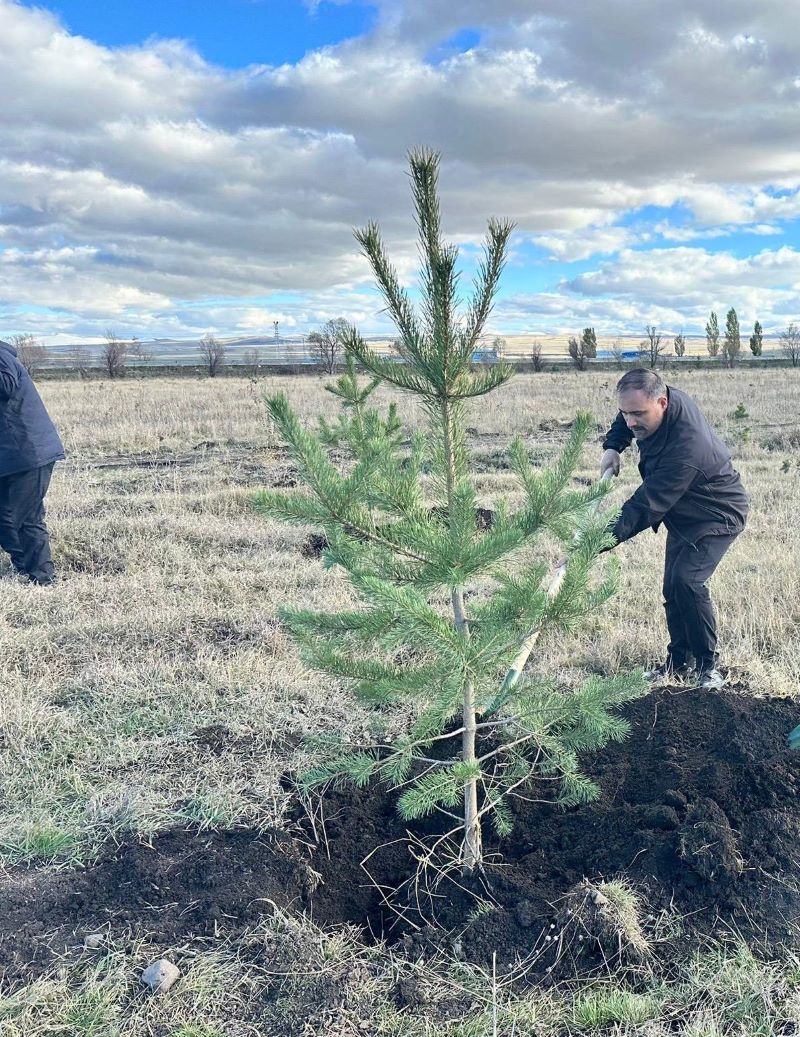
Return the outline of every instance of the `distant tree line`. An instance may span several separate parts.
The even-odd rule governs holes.
[[[711,310],[705,329],[707,353],[712,358],[719,358],[727,367],[732,368],[740,362],[742,347],[740,326],[735,308],[731,307],[726,314],[724,336],[721,331],[717,314]],[[567,352],[577,370],[584,371],[597,354],[597,340],[595,328],[589,327],[584,329],[580,336],[571,336],[568,341]],[[655,369],[667,352],[668,344],[655,324],[649,324],[645,326],[645,337],[640,343],[637,352],[636,361]],[[778,337],[780,353],[794,366],[800,366],[800,324],[792,322]],[[763,329],[761,323],[756,320],[748,342],[752,357],[761,357],[763,349]],[[672,339],[672,351],[677,358],[685,356],[686,344],[685,335],[681,332]],[[622,346],[616,341],[611,348],[612,355],[621,364],[624,359]],[[532,357],[534,370],[541,370],[541,346],[536,357]]]
[[[343,364],[350,325],[343,317],[329,319],[309,334],[307,340],[310,356],[315,367],[327,374],[333,374]],[[154,360],[154,352],[135,336],[129,340],[120,339],[111,328],[105,332],[98,363],[107,377],[113,380],[125,377],[130,361],[144,366]],[[706,349],[709,357],[718,359],[731,369],[741,360],[742,347],[740,326],[735,308],[731,307],[726,314],[724,334],[720,328],[717,312],[711,311],[705,326]],[[11,338],[20,361],[33,378],[38,377],[53,355],[32,333],[20,333]],[[636,350],[635,361],[655,369],[669,352],[669,341],[653,322],[645,326],[645,336]],[[580,334],[568,337],[567,353],[576,371],[585,371],[597,357],[597,335],[594,327],[586,327]],[[202,367],[209,378],[218,376],[229,360],[229,348],[210,331],[202,337],[199,344]],[[795,367],[800,366],[800,323],[792,322],[778,335],[779,353]],[[97,366],[85,346],[76,345],[68,351],[70,367],[86,379]],[[266,367],[260,350],[254,347],[242,355],[243,363],[236,366],[252,377],[257,377]],[[506,355],[507,341],[499,336],[493,339],[489,347],[476,354],[475,363],[502,359]],[[763,349],[763,327],[757,319],[748,340],[752,357],[761,357]],[[535,341],[530,348],[529,361],[533,372],[545,371],[546,364],[541,343]],[[686,340],[682,331],[671,340],[671,352],[680,359],[686,352]],[[629,357],[617,339],[610,347],[611,356],[622,366]],[[396,339],[393,346],[402,359],[402,348]]]

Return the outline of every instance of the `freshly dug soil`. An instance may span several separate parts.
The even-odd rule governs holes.
[[[283,833],[266,834],[244,829],[203,833],[175,830],[160,835],[151,845],[134,842],[123,844],[95,867],[81,871],[15,869],[0,878],[0,990],[7,983],[29,982],[45,971],[57,954],[82,947],[87,936],[104,935],[129,927],[141,935],[151,937],[156,948],[175,946],[193,938],[213,937],[250,926],[273,910],[270,902],[302,911],[316,880],[291,839]]]
[[[445,945],[472,961],[506,964],[540,949],[539,972],[553,966],[553,947],[563,948],[574,906],[583,898],[592,916],[607,923],[610,908],[597,883],[624,876],[646,904],[632,947],[653,935],[654,919],[667,910],[683,917],[684,938],[738,932],[756,946],[798,945],[800,917],[800,753],[788,750],[787,734],[797,723],[800,705],[784,699],[756,699],[744,694],[664,687],[627,707],[632,736],[587,760],[586,769],[603,791],[597,803],[566,811],[549,804],[515,801],[515,829],[494,850],[484,878],[470,889],[442,882],[431,899],[422,884],[408,881],[415,869],[407,828],[395,812],[395,795],[377,787],[329,791],[323,802],[324,823],[315,826],[325,836],[314,851],[284,833],[262,834],[247,830],[164,833],[150,845],[133,842],[118,847],[95,867],[78,872],[16,869],[0,877],[0,972],[11,983],[27,982],[48,966],[55,954],[83,943],[85,935],[130,927],[148,935],[159,949],[242,930],[278,907],[309,913],[317,924],[358,923],[368,939],[383,936],[417,953],[443,941],[429,924],[431,913],[441,925],[458,929]],[[608,952],[580,934],[573,942],[585,957]],[[417,841],[435,836],[439,821],[431,819],[412,828]],[[208,751],[225,752],[224,728]],[[384,897],[397,888],[393,910]]]
[[[587,762],[586,770],[603,790],[598,802],[566,811],[555,806],[514,801],[514,832],[500,844],[497,865],[487,868],[486,890],[474,890],[493,903],[493,911],[476,911],[477,901],[446,885],[439,886],[438,922],[455,926],[470,910],[475,917],[455,945],[465,957],[483,962],[510,961],[560,936],[559,911],[566,894],[587,878],[593,882],[624,877],[640,893],[645,913],[653,922],[662,910],[682,915],[684,932],[720,936],[736,931],[753,944],[772,948],[800,943],[800,752],[788,750],[787,734],[797,722],[800,704],[784,699],[758,699],[742,694],[665,687],[630,705],[625,712],[632,725],[632,735],[623,743],[610,745]],[[354,866],[379,844],[387,844],[366,862],[370,874],[385,889],[396,889],[409,877],[409,853],[401,841],[407,827],[395,815],[392,798],[374,791],[346,791],[326,796],[328,856],[319,856],[314,864],[325,880],[314,896],[315,912],[333,921],[367,917],[374,929],[393,924],[393,932],[406,933],[409,925],[392,917]],[[420,892],[416,883],[409,896],[415,904]]]

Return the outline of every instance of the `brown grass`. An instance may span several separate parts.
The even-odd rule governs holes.
[[[308,607],[338,608],[351,600],[342,576],[299,554],[305,532],[259,518],[248,506],[251,491],[285,478],[290,466],[267,425],[260,393],[283,388],[306,419],[336,409],[320,378],[249,380],[44,383],[42,393],[65,438],[70,459],[57,469],[48,503],[55,555],[63,578],[50,590],[20,584],[0,562],[0,790],[0,850],[6,862],[69,864],[90,858],[107,839],[131,830],[145,834],[182,821],[198,827],[278,821],[286,803],[278,777],[297,757],[284,748],[303,734],[330,728],[357,733],[367,729],[370,718],[339,689],[305,669],[274,616],[280,605],[303,596]],[[750,525],[713,579],[725,664],[757,694],[796,694],[800,675],[800,548],[796,532],[800,496],[800,383],[789,371],[688,372],[675,381],[694,395],[714,423],[729,438],[754,505]],[[472,447],[482,471],[478,482],[487,505],[516,487],[501,462],[508,439],[519,432],[543,459],[555,453],[565,434],[554,423],[588,407],[603,426],[614,416],[613,374],[521,375],[489,401],[476,401],[471,411]],[[550,673],[607,672],[652,661],[663,653],[665,634],[659,591],[664,537],[647,533],[616,551],[622,566],[622,590],[601,616],[592,617],[574,640],[544,639],[533,664]],[[212,757],[198,749],[197,729],[221,723],[233,734],[236,750]],[[614,498],[619,501],[638,484],[634,466],[628,460]],[[581,475],[595,475],[600,449],[587,450]],[[417,427],[421,415],[404,401],[404,418]],[[729,416],[742,401],[750,416],[739,423]],[[142,458],[177,462],[145,468]]]
[[[45,592],[5,578],[0,603],[0,720],[7,750],[0,768],[7,798],[0,834],[3,844],[26,847],[25,831],[51,825],[72,832],[68,856],[105,835],[109,823],[150,831],[189,813],[211,822],[272,819],[281,799],[275,780],[284,761],[266,762],[262,750],[274,738],[304,733],[332,723],[356,729],[369,719],[342,694],[305,669],[274,617],[279,606],[303,595],[309,605],[336,609],[351,600],[343,577],[298,553],[306,532],[261,519],[249,509],[251,491],[286,476],[289,465],[266,423],[260,393],[282,387],[308,419],[319,410],[332,413],[335,403],[317,378],[280,378],[254,385],[246,380],[45,384],[44,396],[68,443],[69,461],[58,467],[49,501],[54,548],[63,581]],[[682,380],[724,434],[733,436],[737,462],[754,503],[750,525],[713,579],[725,663],[758,694],[794,694],[800,677],[798,512],[800,492],[797,443],[800,384],[779,371],[698,373]],[[659,587],[664,537],[646,532],[616,552],[622,566],[622,590],[602,615],[592,617],[574,640],[545,639],[532,662],[550,673],[610,672],[659,658],[665,638]],[[473,449],[482,470],[478,481],[486,504],[515,489],[514,478],[499,466],[510,435],[520,432],[543,458],[556,452],[565,432],[541,430],[589,405],[602,426],[614,416],[613,379],[594,374],[520,376],[491,400],[472,405]],[[193,730],[219,722],[249,738],[249,750],[198,770],[194,765]],[[618,502],[638,483],[630,461],[614,494]],[[181,462],[153,468],[132,463],[144,456]],[[598,446],[586,452],[583,475],[595,474]],[[737,423],[728,416],[743,401],[751,417]],[[404,416],[413,427],[421,418],[411,408]],[[751,428],[746,441],[737,424]]]

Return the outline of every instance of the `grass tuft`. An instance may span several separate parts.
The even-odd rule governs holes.
[[[577,994],[572,1009],[572,1025],[579,1030],[600,1028],[615,1023],[633,1026],[658,1017],[662,1002],[653,995],[636,993],[622,989],[610,989],[596,988]]]

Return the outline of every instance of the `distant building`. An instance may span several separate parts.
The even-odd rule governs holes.
[[[614,360],[618,359],[625,360],[634,360],[639,359],[640,355],[639,350],[625,350],[618,353],[608,349],[598,349],[596,353],[596,359],[605,360]]]

